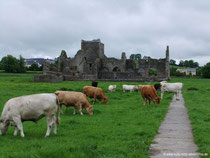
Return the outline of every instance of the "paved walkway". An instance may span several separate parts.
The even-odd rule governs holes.
[[[166,157],[173,158],[173,157],[180,158],[191,158],[191,157],[195,158],[200,157],[196,155],[197,148],[198,149],[197,145],[194,144],[191,126],[190,122],[188,117],[187,110],[184,105],[184,100],[181,94],[180,96],[180,100],[176,100],[175,95],[171,103],[167,114],[164,120],[159,129],[159,134],[154,138],[153,143],[150,147],[150,152],[151,158],[168,158]]]

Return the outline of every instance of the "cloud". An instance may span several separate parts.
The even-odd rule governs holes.
[[[57,0],[30,0],[32,1],[22,0],[17,1],[13,0],[0,0],[0,21],[1,25],[0,32],[0,57],[11,54],[17,57],[21,54],[25,58],[34,57],[49,57],[54,58],[58,56],[63,49],[67,51],[68,56],[73,57],[80,48],[81,39],[90,40],[100,38],[105,45],[105,52],[107,56],[120,58],[122,52],[126,52],[128,58],[131,53],[139,53],[156,58],[161,58],[165,57],[165,49],[168,44],[170,47],[170,57],[177,60],[181,60],[194,59],[202,65],[210,60],[209,46],[210,40],[210,22],[208,19],[210,16],[210,2],[206,0],[200,1],[191,1],[185,0],[181,1],[173,0],[169,1],[163,0],[157,1],[153,0],[149,1],[145,0],[120,0],[102,0],[104,1],[91,0],[87,1],[83,0],[63,0],[62,2]]]

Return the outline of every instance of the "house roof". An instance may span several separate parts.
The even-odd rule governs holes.
[[[177,69],[177,71],[185,71],[192,72],[196,72],[196,68],[186,68],[184,69]]]

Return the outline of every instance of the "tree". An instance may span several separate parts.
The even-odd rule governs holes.
[[[184,61],[184,66],[187,67],[191,67],[189,65],[189,61],[187,60]]]
[[[18,62],[18,60],[14,57],[12,55],[8,55],[5,57],[3,57],[1,61],[3,70],[5,70],[7,72],[13,72],[11,73],[16,72],[17,72]]]
[[[132,54],[130,55],[130,59],[134,60],[134,56],[136,55]]]
[[[33,63],[28,69],[28,70],[33,71],[39,71],[39,68],[37,63]]]
[[[194,68],[199,67],[199,63],[197,62],[192,61],[194,60],[184,60],[186,61],[180,60],[179,66],[189,67]]]
[[[148,60],[152,58],[149,56],[144,56],[143,59],[144,59]]]
[[[184,62],[185,61],[181,60],[180,59],[179,66],[184,66]]]
[[[140,60],[141,58],[141,54],[136,54],[135,56],[135,60]]]
[[[174,67],[170,67],[170,76],[175,76],[177,70],[178,69]]]
[[[141,54],[131,54],[130,57],[130,59],[135,60],[140,60],[141,58]]]
[[[170,65],[176,65],[176,61],[172,59],[170,61]]]
[[[202,74],[202,67],[198,67],[197,69],[196,67],[196,76],[200,76],[201,78]]]
[[[1,60],[0,63],[0,70],[3,70],[3,66]]]
[[[194,62],[194,68],[195,68],[199,67],[199,63],[198,62]]]
[[[23,58],[22,57],[21,55],[20,58],[21,59],[17,59],[11,55],[6,55],[8,56],[3,57],[1,61],[2,65],[2,69],[6,71],[7,72],[12,72],[10,73],[19,72],[26,72],[25,63]]]
[[[18,61],[18,66],[19,64],[17,71],[18,72],[22,72],[20,73],[26,72],[26,69],[24,60],[22,56],[20,54],[20,59]]]
[[[210,62],[209,62],[205,65],[204,66],[202,69],[202,77],[206,78],[210,78]]]

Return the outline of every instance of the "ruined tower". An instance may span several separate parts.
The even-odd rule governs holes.
[[[166,49],[166,61],[165,66],[166,72],[166,76],[169,81],[170,78],[170,69],[169,64],[170,66],[169,53],[169,46],[167,46]]]

